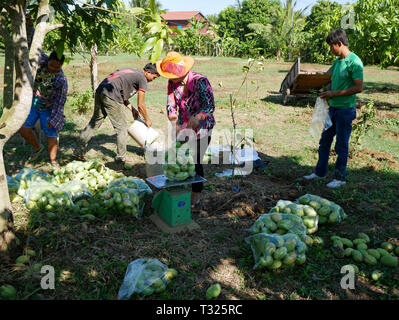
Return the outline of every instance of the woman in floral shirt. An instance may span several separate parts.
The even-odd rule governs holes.
[[[169,80],[168,87],[167,114],[170,121],[176,123],[176,134],[178,135],[182,130],[187,129],[193,130],[196,141],[196,147],[194,151],[195,170],[198,175],[204,176],[202,160],[211,139],[211,131],[215,124],[215,120],[213,113],[215,108],[213,90],[208,80],[204,75],[191,71],[195,61],[190,57],[182,57],[178,52],[170,52],[164,59],[157,62],[157,70],[159,74]],[[203,189],[203,183],[192,184],[192,208],[199,204],[200,193]]]

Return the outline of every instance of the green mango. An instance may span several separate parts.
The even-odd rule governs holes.
[[[393,251],[394,247],[392,244],[392,243],[387,242],[383,242],[381,245],[381,249],[382,248],[389,252]]]
[[[340,258],[344,258],[345,256],[345,252],[343,248],[338,246],[333,246],[331,249],[335,257]]]
[[[274,213],[276,214],[272,214],[272,216],[271,216],[273,221],[277,223],[283,219],[281,215],[282,214]]]
[[[296,243],[295,239],[287,239],[285,243],[285,247],[286,247],[288,252],[290,252],[294,251],[296,247]]]
[[[399,256],[399,246],[395,248],[397,249],[394,250],[395,255],[398,256]]]
[[[346,248],[344,252],[345,257],[349,257],[352,256],[352,251],[355,249],[351,248]]]
[[[206,292],[206,299],[210,300],[211,299],[216,298],[220,295],[221,291],[221,287],[219,283],[216,283],[208,288]]]
[[[305,263],[306,261],[306,255],[304,254],[300,254],[297,256],[296,263],[300,265],[301,265]]]
[[[304,241],[307,246],[312,246],[313,244],[313,238],[309,236],[305,236],[305,240]]]
[[[307,206],[309,207],[305,207],[304,212],[306,216],[314,218],[317,216],[317,213],[314,208]]]
[[[297,254],[294,252],[292,252],[288,254],[287,255],[284,259],[283,262],[283,264],[288,265],[294,265],[296,261],[297,257]]]
[[[370,241],[370,239],[368,235],[364,233],[360,232],[362,233],[358,233],[358,238],[363,239],[367,242],[365,243],[369,243]]]
[[[288,231],[289,230],[294,226],[293,222],[289,220],[282,220],[278,222],[277,225],[279,229],[286,230]]]
[[[308,228],[314,228],[316,224],[314,218],[308,217],[304,217],[303,221],[305,226]]]
[[[274,252],[273,257],[275,260],[283,260],[287,254],[288,252],[287,248],[285,247],[280,247],[282,248],[279,248]]]
[[[280,260],[274,260],[273,264],[269,267],[274,270],[275,270],[279,269],[282,265],[282,261]]]
[[[273,259],[271,255],[267,255],[267,256],[260,257],[259,262],[262,267],[268,267],[272,265],[274,260]]]
[[[355,261],[361,263],[359,262],[363,262],[363,256],[361,252],[357,250],[353,250],[352,252],[352,256]]]
[[[333,224],[338,223],[340,218],[340,217],[339,213],[335,212],[333,212],[329,215],[328,222],[328,223]]]
[[[322,246],[324,245],[324,241],[321,237],[317,236],[313,238],[313,245],[316,246]]]
[[[364,262],[369,265],[377,265],[377,259],[371,255],[370,254],[366,254],[365,256],[364,254]]]
[[[309,207],[310,206],[316,210],[319,210],[321,208],[321,204],[319,202],[315,201],[310,201],[309,203]]]
[[[384,255],[389,255],[389,252],[384,249],[380,248],[375,249],[379,252],[381,257],[386,256]]]
[[[343,249],[344,247],[344,245],[342,241],[340,240],[336,240],[334,241],[333,242],[333,246],[339,247]]]
[[[395,268],[398,267],[398,260],[397,258],[393,256],[388,254],[388,255],[383,256],[380,261],[381,261],[381,263],[389,267]]]
[[[311,201],[310,197],[306,196],[303,196],[299,198],[299,200],[300,204],[305,205],[309,204],[310,200]]]
[[[11,285],[7,285],[7,284],[0,287],[0,297],[6,300],[11,300],[15,299],[17,294],[17,290]]]
[[[353,244],[357,246],[358,244],[362,243],[366,243],[366,240],[365,239],[361,239],[357,238],[358,239],[353,240]]]
[[[367,249],[368,253],[378,260],[379,260],[381,256],[379,252],[377,251],[379,250],[373,249],[368,249],[368,251]]]
[[[376,270],[372,272],[371,276],[374,281],[378,281],[384,274],[384,273],[378,270]]]
[[[345,246],[351,248],[353,247],[353,242],[350,240],[346,238],[341,238],[341,240],[344,245]]]

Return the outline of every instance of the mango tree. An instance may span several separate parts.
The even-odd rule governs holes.
[[[4,31],[12,33],[12,42],[6,43],[6,51],[13,50],[7,46],[12,46],[14,50],[15,83],[12,104],[5,105],[0,121],[0,253],[3,253],[17,243],[14,231],[12,209],[9,197],[6,175],[3,157],[3,149],[6,142],[21,128],[29,113],[33,94],[33,85],[38,65],[40,55],[40,51],[45,35],[53,30],[62,27],[62,25],[52,25],[47,22],[50,14],[49,0],[40,0],[38,8],[38,14],[36,24],[36,29],[30,50],[28,48],[25,14],[27,4],[27,0],[0,0],[0,9],[4,20],[9,22],[2,27],[7,29]],[[9,76],[13,78],[11,70],[6,70]]]

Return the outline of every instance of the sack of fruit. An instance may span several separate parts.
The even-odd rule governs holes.
[[[319,222],[318,220],[319,225],[328,224],[337,224],[341,222],[348,217],[347,215],[341,207],[333,202],[321,197],[314,195],[310,194],[306,194],[298,199],[297,202],[304,205],[308,205],[315,209],[319,217]]]
[[[48,182],[52,183],[54,182],[54,178],[52,176],[45,172],[39,170],[27,168],[23,168],[17,175],[15,179],[19,181],[19,185],[18,194],[19,196],[24,197],[26,191],[30,186],[33,182]]]
[[[298,216],[302,219],[307,230],[306,233],[308,234],[312,234],[318,231],[318,225],[319,217],[315,209],[311,206],[294,203],[290,201],[286,200],[280,200],[275,207],[272,208],[270,212],[275,212],[287,214],[294,214]]]
[[[26,190],[24,200],[26,206],[30,211],[35,212],[39,211],[43,212],[62,211],[66,211],[72,209],[73,205],[73,202],[69,194],[50,182],[40,181],[36,181],[31,183],[29,189]]]
[[[133,215],[137,220],[141,215],[143,211],[143,207],[140,206],[140,200],[137,189],[133,189],[125,187],[111,186],[101,193],[101,196],[104,200],[104,205],[107,211],[119,214],[122,213]]]
[[[250,229],[249,231],[253,234],[261,233],[283,235],[288,233],[292,233],[297,235],[301,240],[304,240],[306,236],[306,228],[302,220],[299,216],[291,214],[284,214],[275,212],[273,213],[265,214],[261,215]]]
[[[122,284],[118,294],[118,300],[127,300],[134,294],[139,294],[145,296],[149,296],[155,293],[160,293],[164,291],[168,283],[177,275],[177,271],[173,269],[170,269],[165,265],[159,261],[154,259],[137,259],[129,264]]]
[[[60,185],[60,189],[68,193],[71,197],[73,201],[78,201],[78,200],[91,198],[93,196],[89,189],[83,182],[75,180],[73,180]]]
[[[307,247],[304,242],[301,241],[299,237],[295,234],[290,233],[283,235],[260,233],[248,237],[244,240],[251,246],[255,262],[253,270],[265,268],[273,270],[286,267],[291,268],[296,264],[300,265],[305,263]]]

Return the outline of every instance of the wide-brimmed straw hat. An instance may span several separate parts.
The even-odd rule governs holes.
[[[186,75],[192,68],[194,64],[194,59],[190,57],[186,56],[181,56],[179,53],[171,51],[173,52],[169,52],[165,58],[156,62],[157,72],[163,77],[170,79],[175,79],[180,78]]]

